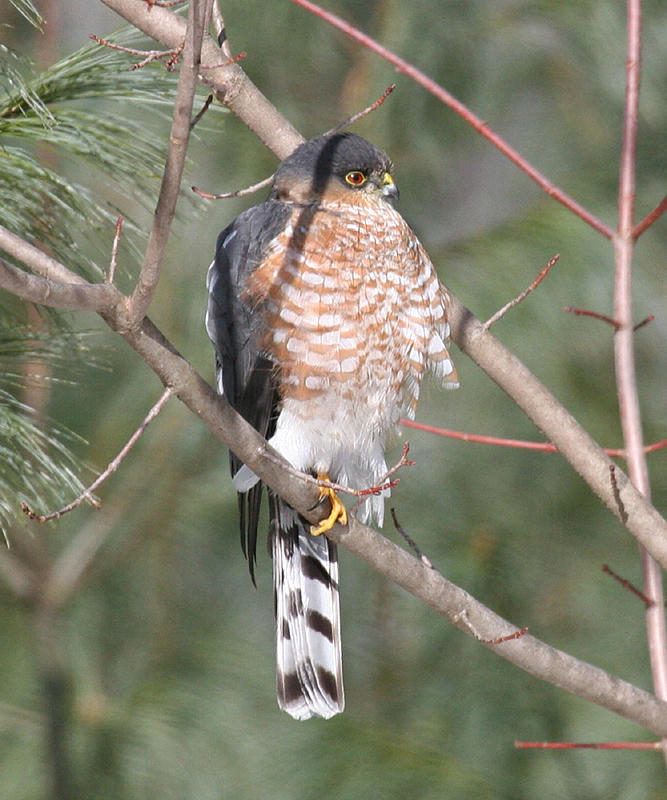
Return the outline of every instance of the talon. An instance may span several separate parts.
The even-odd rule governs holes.
[[[316,526],[311,526],[310,531],[312,535],[316,536],[331,530],[335,523],[338,522],[343,525],[347,525],[348,520],[347,511],[345,507],[334,490],[331,488],[321,488],[320,502],[324,499],[328,497],[331,505],[331,511],[328,517],[323,520]],[[318,475],[318,479],[328,481],[329,479],[328,475]]]

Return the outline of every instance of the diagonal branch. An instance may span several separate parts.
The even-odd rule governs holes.
[[[0,257],[0,288],[26,300],[35,303],[65,310],[87,310],[99,312],[110,308],[119,297],[119,293],[114,287],[107,284],[69,283],[61,283],[29,273],[16,267]],[[2,236],[0,232],[0,248],[2,248]]]
[[[213,89],[218,99],[223,103],[240,119],[281,159],[287,156],[303,141],[303,137],[277,110],[256,87],[237,64],[225,64],[227,57],[212,38],[206,36],[202,48],[201,61],[203,69],[200,75],[202,82]],[[103,3],[146,34],[168,48],[176,47],[184,40],[186,21],[165,7],[148,6],[145,0],[102,0]]]
[[[399,72],[406,75],[462,117],[472,128],[489,141],[547,193],[607,238],[612,239],[614,234],[613,230],[562,190],[555,185],[489,126],[449,92],[414,66],[341,18],[328,12],[309,0],[290,0],[322,19],[348,36],[394,65]]]
[[[129,301],[130,312],[135,324],[139,324],[146,314],[157,285],[179,193],[191,127],[192,107],[197,81],[202,43],[206,25],[207,0],[192,0],[190,4],[182,58],[166,161],[158,201],[143,263],[136,287]]]

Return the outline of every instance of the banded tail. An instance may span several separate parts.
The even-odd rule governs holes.
[[[313,717],[330,718],[344,709],[341,647],[337,547],[323,535],[311,536],[309,524],[279,498],[270,495],[276,628],[277,696],[279,707],[300,721]]]

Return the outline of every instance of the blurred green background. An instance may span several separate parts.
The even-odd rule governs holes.
[[[622,719],[531,678],[458,631],[347,553],[341,555],[343,635],[347,710],[333,720],[298,723],[277,710],[274,693],[274,640],[270,559],[260,547],[257,591],[250,583],[238,542],[236,500],[228,475],[226,451],[179,402],[173,399],[99,493],[103,510],[83,508],[41,529],[22,518],[4,520],[9,542],[20,525],[56,554],[90,525],[108,532],[91,574],[62,613],[56,634],[63,646],[69,705],[64,741],[72,762],[76,797],[193,799],[452,798],[656,800],[665,796],[664,763],[656,752],[516,751],[513,740],[644,740],[650,735]],[[565,305],[612,313],[613,265],[611,244],[553,201],[450,111],[383,62],[285,0],[226,0],[222,4],[232,51],[247,51],[242,68],[306,137],[314,136],[376,99],[392,81],[399,85],[388,101],[354,128],[392,155],[401,192],[399,208],[419,234],[445,283],[483,320],[528,285],[553,254],[562,258],[538,291],[493,328],[603,446],[621,446],[613,368],[612,331],[601,322],[564,313]],[[401,523],[442,572],[499,613],[547,642],[650,690],[642,604],[600,571],[604,562],[635,584],[641,581],[637,547],[561,457],[457,442],[405,429],[416,467],[403,471],[392,501]],[[614,226],[625,62],[624,3],[582,2],[328,0],[326,5],[440,81],[563,189]],[[218,232],[240,211],[264,196],[216,202],[193,200],[187,187],[229,192],[270,175],[277,161],[237,119],[221,110],[210,112],[196,129],[184,180],[185,190],[151,317],[205,378],[212,382],[213,355],[204,330],[205,276]],[[89,314],[68,316],[70,329],[87,332],[82,345],[66,344],[46,377],[14,392],[79,437],[68,441],[85,484],[116,455],[162,392],[158,380],[133,352]],[[15,800],[49,797],[43,689],[36,664],[32,613],[0,585],[0,797]],[[84,188],[110,215],[71,217],[51,206],[47,225],[68,227],[81,252],[66,262],[107,268],[116,208],[136,223],[121,245],[118,285],[128,290],[136,275],[157,192],[159,169],[152,154],[135,182],[111,166],[105,177],[76,151],[40,144],[38,135],[16,145]],[[637,366],[646,442],[665,437],[665,252],[667,228],[664,218],[640,239],[635,260],[635,316],[657,318],[636,335]],[[639,133],[637,218],[642,218],[665,194],[667,6],[652,0],[644,4],[644,61]],[[540,433],[478,368],[454,350],[462,388],[453,394],[426,386],[417,419],[457,430],[537,440]],[[74,106],[104,123],[137,124],[136,147],[164,149],[175,78],[153,63],[140,79],[126,68],[138,58],[104,53],[118,94],[78,99]],[[109,35],[121,22],[91,0],[41,3],[47,23],[40,34],[6,2],[0,9],[0,36],[7,47],[36,62],[32,75],[88,44],[87,34]],[[649,457],[654,504],[664,510],[667,471],[664,450]],[[120,95],[128,81],[142,81],[147,94],[130,103]],[[2,295],[2,306],[34,326],[36,318]],[[63,324],[47,313],[37,327],[48,332]],[[15,511],[22,488],[2,502]]]

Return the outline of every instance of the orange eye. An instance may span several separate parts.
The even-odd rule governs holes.
[[[363,172],[359,171],[350,171],[345,176],[345,181],[350,185],[354,187],[358,187],[364,184],[367,179]]]

